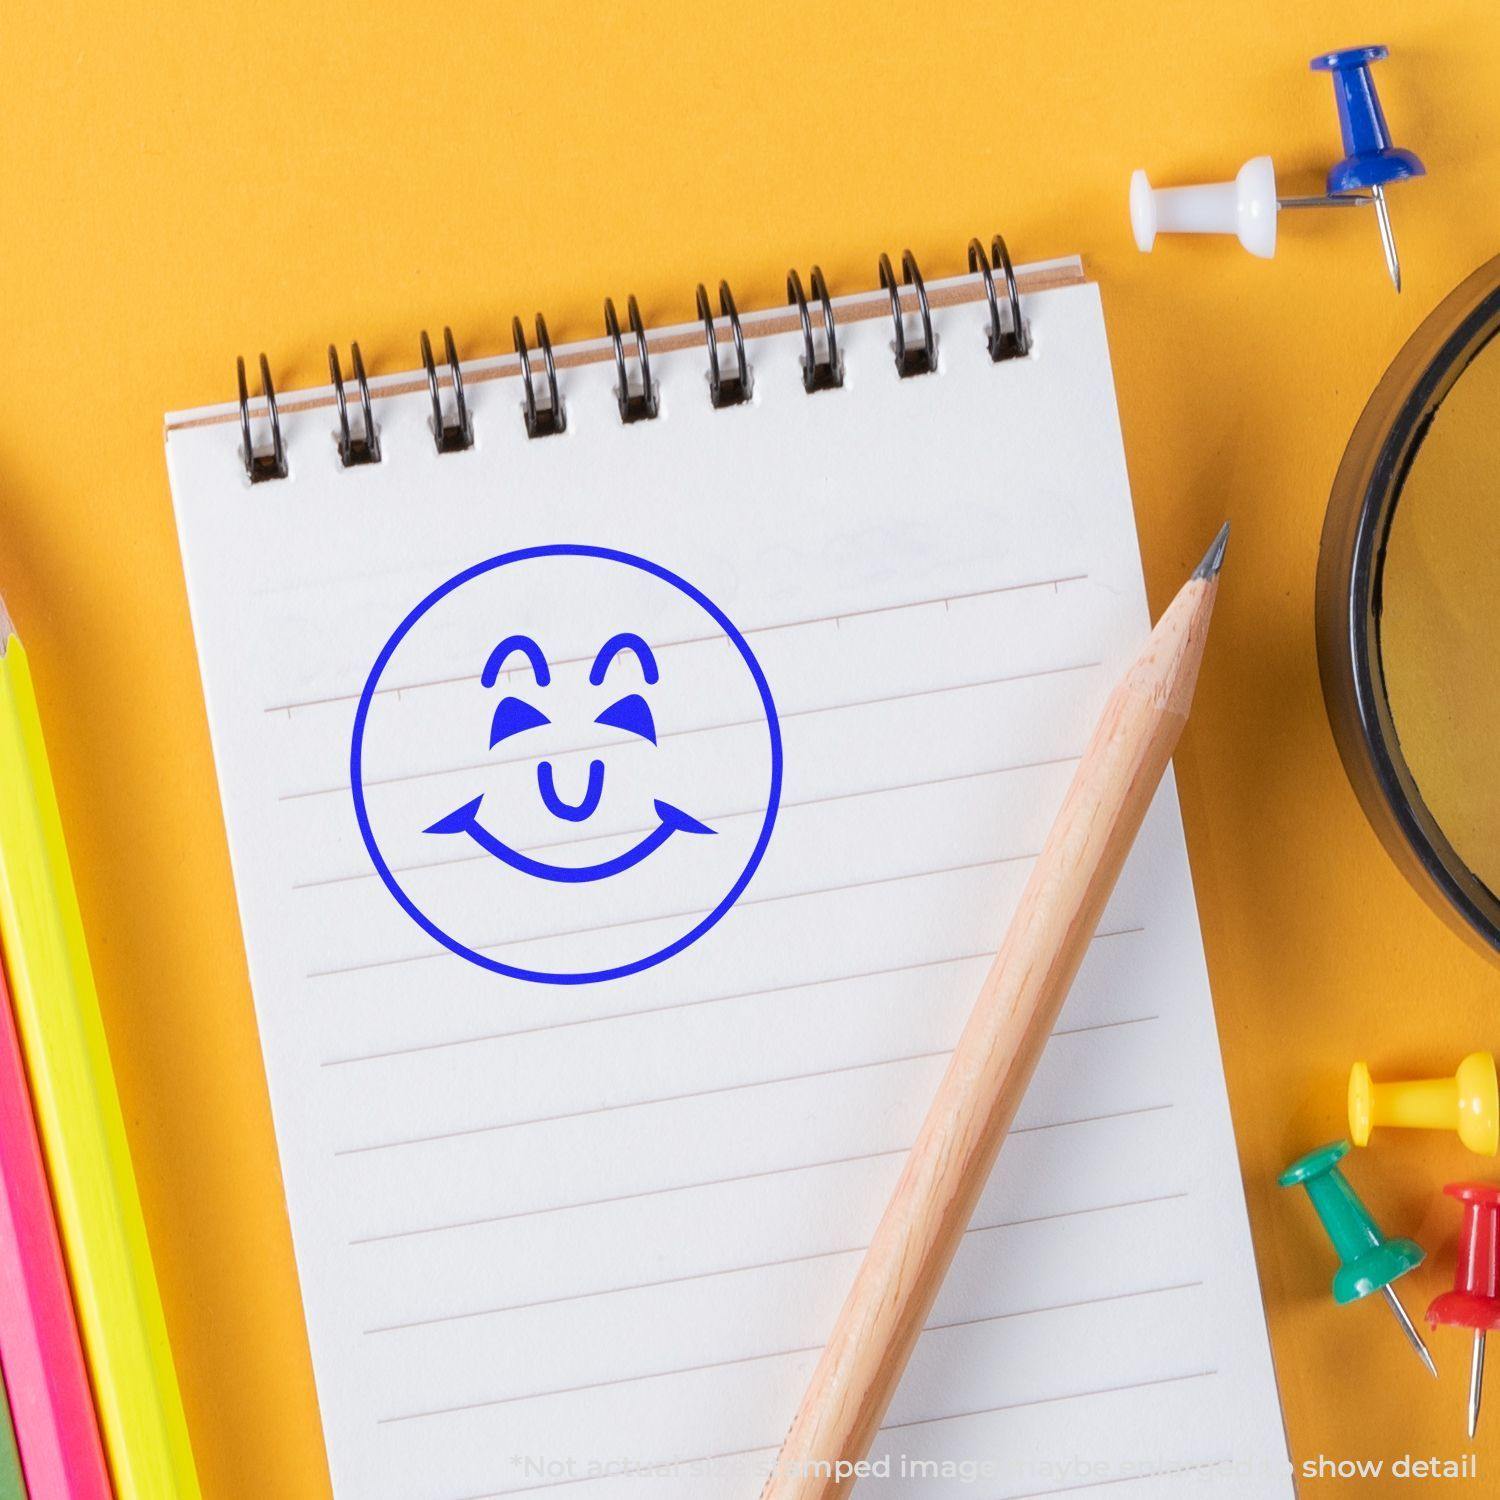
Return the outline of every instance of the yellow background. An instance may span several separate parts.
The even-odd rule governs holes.
[[[1341,1131],[1342,1078],[1351,1058],[1368,1055],[1378,1075],[1447,1070],[1464,1050],[1500,1043],[1500,974],[1453,937],[1398,877],[1363,820],[1332,748],[1317,681],[1311,619],[1314,564],[1328,485],[1363,402],[1409,332],[1452,285],[1500,246],[1500,9],[1485,3],[1038,4],[592,4],[171,6],[98,2],[9,8],[1,112],[0,584],[31,653],[205,1494],[211,1498],[324,1496],[327,1480],[162,457],[162,412],[232,396],[234,355],[267,349],[282,387],[325,380],[324,345],[358,338],[377,372],[415,364],[418,329],[452,323],[468,356],[508,350],[510,314],[544,308],[556,338],[598,334],[602,296],[636,291],[649,322],[690,318],[694,283],[728,276],[743,307],[781,302],[785,267],[821,260],[836,291],[872,285],[878,252],[912,246],[930,277],[960,271],[967,238],[1003,229],[1019,261],[1082,250],[1103,291],[1151,597],[1160,608],[1226,514],[1235,533],[1199,707],[1177,761],[1239,1140],[1294,1455],[1461,1454],[1465,1336],[1439,1330],[1440,1385],[1425,1377],[1379,1305],[1332,1306],[1330,1257],[1306,1205],[1270,1185],[1285,1159]],[[1150,258],[1132,248],[1124,205],[1129,169],[1145,164],[1158,183],[1228,177],[1248,155],[1271,152],[1285,192],[1315,192],[1338,143],[1329,83],[1305,68],[1314,51],[1380,39],[1395,50],[1377,77],[1397,139],[1424,155],[1432,176],[1390,192],[1407,291],[1391,294],[1368,211],[1285,216],[1276,260],[1254,261],[1230,241],[1165,239]],[[1417,1313],[1449,1277],[1457,1210],[1438,1193],[1445,1179],[1497,1171],[1443,1137],[1385,1136],[1350,1171],[1391,1232],[1411,1233],[1437,1253],[1404,1284]],[[1480,1441],[1484,1489],[1500,1470],[1500,1394]]]

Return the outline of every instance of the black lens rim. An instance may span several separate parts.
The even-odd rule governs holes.
[[[1483,951],[1500,960],[1500,898],[1463,861],[1424,802],[1401,748],[1386,694],[1379,642],[1383,576],[1390,533],[1404,481],[1437,408],[1472,360],[1500,330],[1500,259],[1497,255],[1465,280],[1418,328],[1377,387],[1351,437],[1332,490],[1320,547],[1316,606],[1319,667],[1328,714],[1342,760],[1367,817],[1396,863],[1440,915]]]

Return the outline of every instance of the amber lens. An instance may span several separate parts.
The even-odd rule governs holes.
[[[1493,893],[1500,893],[1500,339],[1492,339],[1472,358],[1437,407],[1399,487],[1381,567],[1377,618],[1380,670],[1400,751],[1426,808],[1459,859]]]

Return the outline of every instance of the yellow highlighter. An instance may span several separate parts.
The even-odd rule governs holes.
[[[66,849],[26,655],[0,600],[0,933],[15,1010],[112,1478],[118,1500],[199,1500],[200,1492]]]

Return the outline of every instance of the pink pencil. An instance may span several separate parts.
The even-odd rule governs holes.
[[[38,1138],[8,991],[0,971],[0,1289],[0,1359],[29,1500],[110,1500],[112,1495]]]

